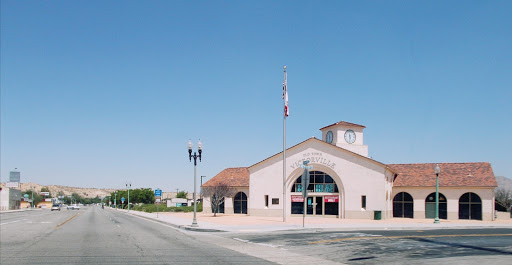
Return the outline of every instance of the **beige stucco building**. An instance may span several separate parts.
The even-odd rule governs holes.
[[[436,164],[429,163],[411,164],[385,164],[368,157],[368,146],[363,143],[365,126],[341,121],[320,129],[323,139],[310,138],[287,149],[286,154],[285,194],[283,194],[283,152],[267,158],[249,167],[243,168],[229,168],[224,170],[202,186],[206,187],[224,184],[232,187],[238,191],[233,198],[225,198],[224,204],[219,208],[220,212],[261,216],[302,216],[304,209],[302,177],[304,170],[301,166],[307,159],[312,167],[307,188],[306,215],[336,218],[361,219],[386,219],[395,217],[412,218],[435,218],[435,195],[436,175],[434,171]],[[497,185],[490,163],[477,163],[439,163],[441,170],[439,177],[440,184],[439,215],[441,219],[467,219],[494,220],[494,189]],[[205,198],[203,211],[211,213],[209,198]]]

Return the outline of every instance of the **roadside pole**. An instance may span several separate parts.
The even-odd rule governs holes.
[[[159,206],[161,199],[162,192],[161,189],[157,188],[156,190],[155,188],[155,201],[157,205],[157,217],[158,219],[159,210]]]
[[[302,194],[304,199],[303,206],[303,228],[305,225],[305,219],[307,208],[307,189],[309,185],[309,181],[310,175],[308,170],[312,169],[314,167],[310,166],[307,166],[307,164],[311,161],[307,160],[302,163],[304,164],[299,166],[302,168],[304,168],[304,172],[303,172],[301,181],[302,189]]]

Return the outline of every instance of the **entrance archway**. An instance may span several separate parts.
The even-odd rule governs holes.
[[[395,196],[393,200],[393,217],[409,218],[413,218],[413,213],[414,209],[413,200],[412,196],[409,193],[405,192],[401,192],[396,195]]]
[[[429,194],[425,200],[425,218],[429,219],[434,219],[436,214],[435,212],[435,208],[436,200],[435,201],[436,192]],[[447,219],[447,202],[446,198],[443,194],[439,193],[439,218],[442,219]]]
[[[308,192],[306,211],[306,215],[325,216],[339,216],[340,194],[337,184],[333,178],[325,172],[316,170],[318,171],[309,171],[310,175],[309,184],[307,188]],[[292,193],[296,193],[298,195],[291,195],[291,214],[303,214],[304,210],[304,199],[302,196],[303,187],[302,186],[302,176],[299,176],[292,185],[291,190]]]
[[[477,194],[470,192],[467,193],[463,194],[459,199],[459,219],[461,219],[482,220],[482,203],[481,199]]]
[[[243,192],[238,192],[235,196],[233,201],[234,211],[235,214],[247,214],[247,197],[245,193]]]

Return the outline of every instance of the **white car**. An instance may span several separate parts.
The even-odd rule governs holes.
[[[60,211],[60,205],[56,204],[53,204],[51,208],[51,211],[57,210]]]
[[[76,204],[73,204],[66,207],[68,208],[66,209],[71,210],[80,210],[80,206]]]

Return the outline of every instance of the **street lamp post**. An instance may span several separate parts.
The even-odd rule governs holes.
[[[131,183],[126,183],[126,187],[128,192],[128,202],[127,200],[128,206],[128,213],[130,210],[130,193]]]
[[[439,216],[439,180],[440,168],[438,164],[437,163],[435,168],[436,180],[436,214],[434,223],[440,223]]]
[[[115,195],[114,206],[117,211],[117,189],[115,192]]]
[[[191,161],[193,157],[194,159],[194,191],[193,196],[194,206],[194,210],[193,221],[191,226],[193,227],[197,227],[198,226],[196,218],[197,207],[196,196],[196,177],[197,157],[201,163],[202,148],[202,144],[200,140],[198,142],[198,154],[199,152],[198,156],[195,151],[193,155],[192,154],[193,143],[189,139],[188,146],[189,160]]]

